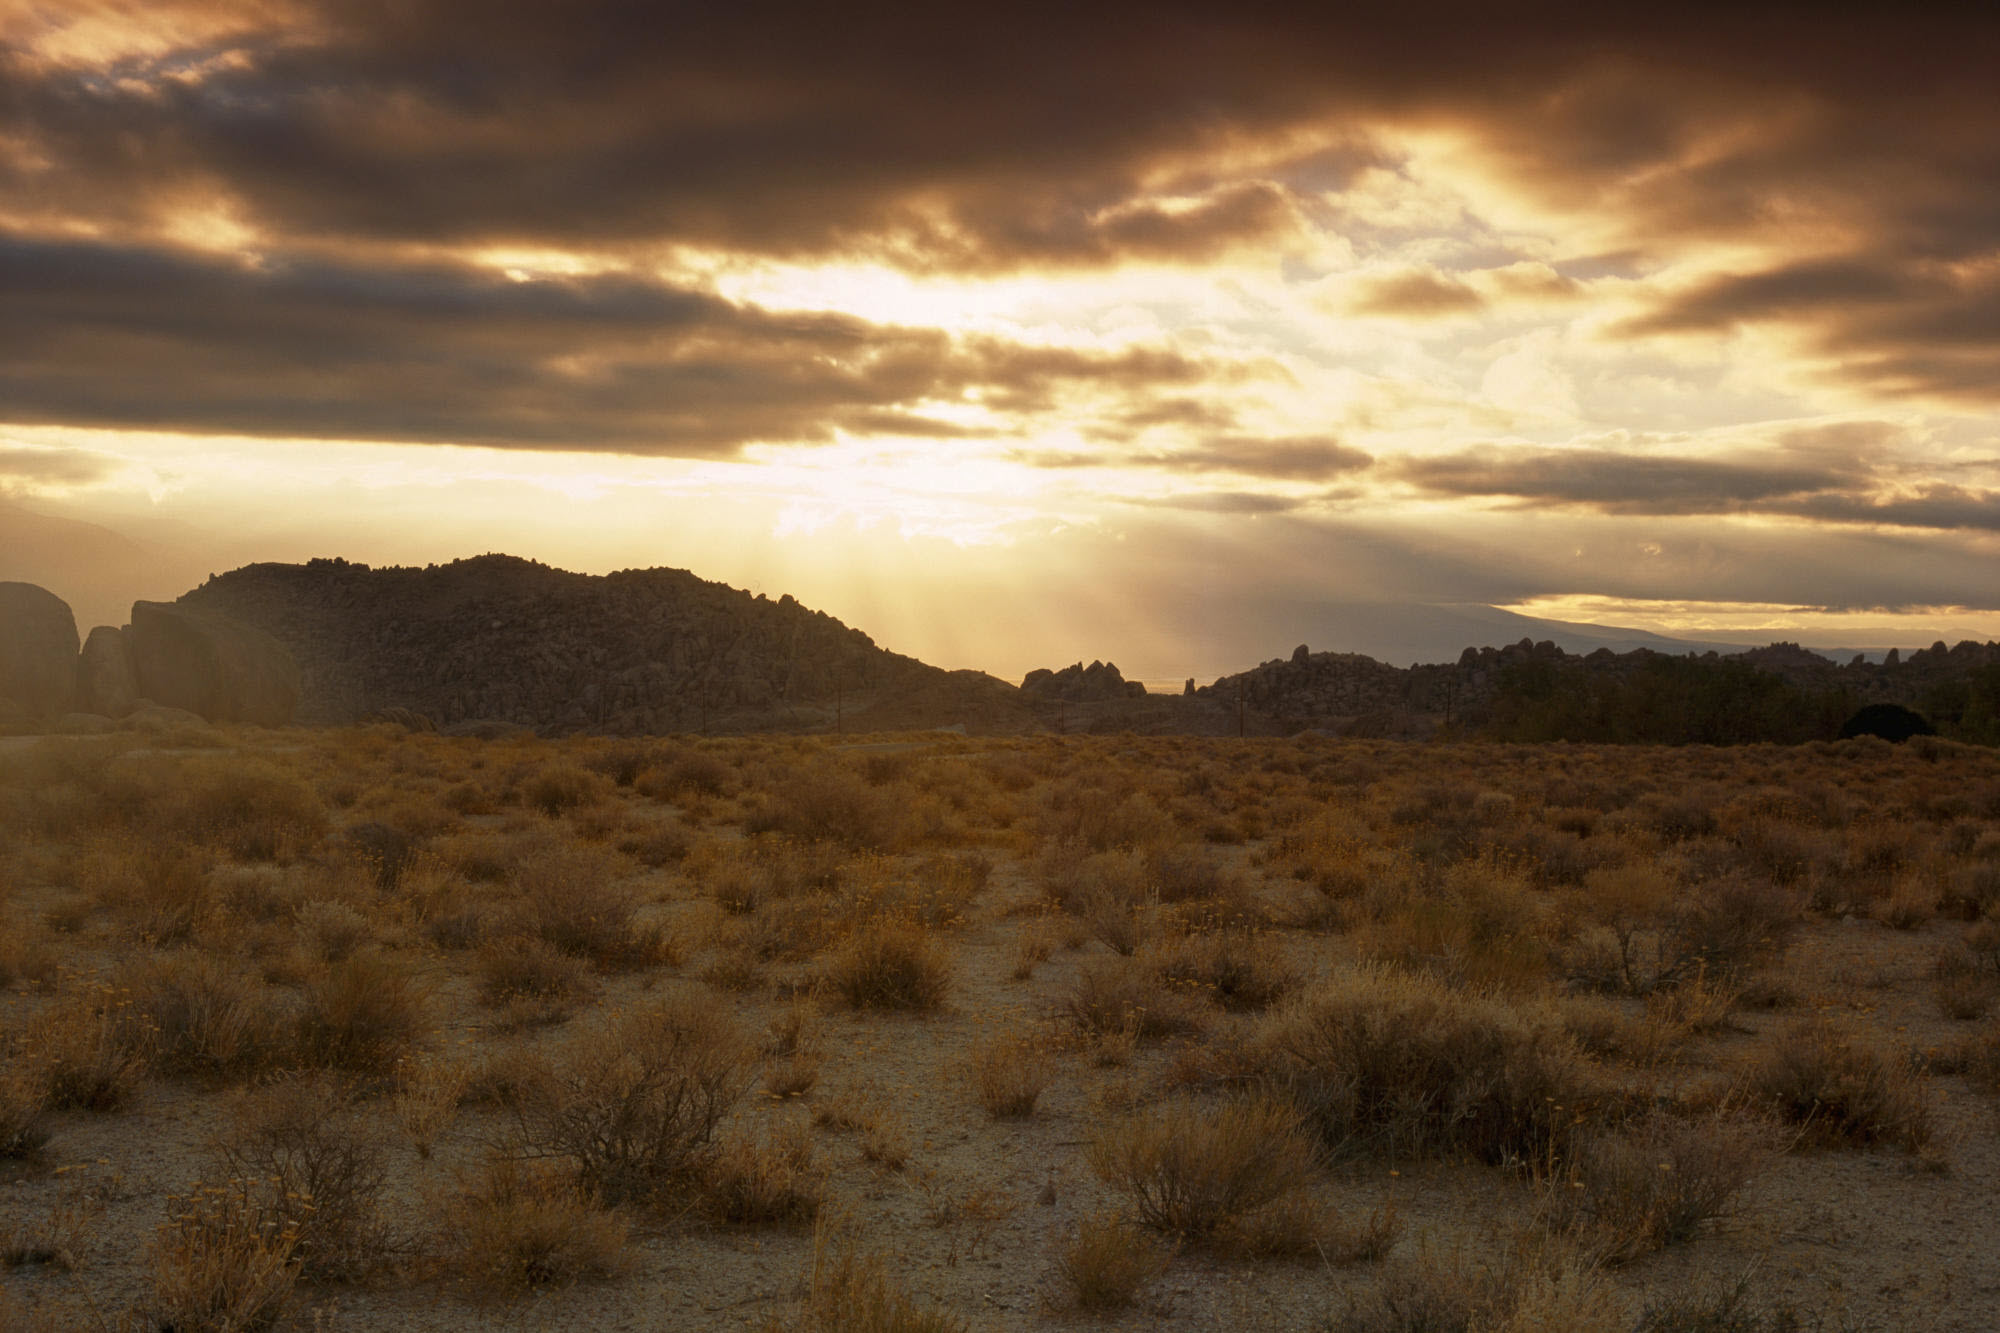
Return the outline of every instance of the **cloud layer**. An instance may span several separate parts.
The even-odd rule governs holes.
[[[1257,4],[1058,7],[712,6],[355,0],[62,0],[0,11],[0,423],[21,427],[491,446],[747,462],[730,484],[784,492],[783,467],[832,469],[880,511],[987,504],[981,535],[1033,514],[1070,530],[1149,531],[1171,519],[1240,544],[1216,586],[1239,601],[1323,531],[1396,533],[1397,558],[1480,531],[1480,552],[1437,562],[1426,597],[1659,596],[1673,579],[1773,601],[1864,606],[1964,602],[2000,521],[2000,22],[1904,9],[1413,4],[1371,13]],[[20,496],[111,486],[122,464],[109,447],[0,449],[0,487]],[[1777,551],[1760,582],[1643,552],[1699,548]],[[1377,539],[1354,536],[1300,578],[1345,579]],[[1592,551],[1595,560],[1544,559],[1529,522]]]

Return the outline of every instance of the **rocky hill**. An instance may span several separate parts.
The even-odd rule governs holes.
[[[864,633],[784,596],[775,601],[672,569],[630,570],[602,576],[581,575],[505,555],[487,555],[424,568],[375,568],[338,559],[248,566],[210,579],[177,603],[200,612],[220,613],[272,634],[298,661],[304,682],[295,720],[306,724],[351,722],[393,709],[406,709],[441,725],[490,719],[555,732],[657,733],[670,731],[917,727],[961,724],[980,731],[1023,731],[1036,725],[1011,686],[977,672],[948,672],[882,649]]]
[[[1398,669],[1355,654],[1314,653],[1301,644],[1288,659],[1275,659],[1191,691],[1195,697],[1265,715],[1281,729],[1313,728],[1346,735],[1421,736],[1444,726],[1465,733],[1549,740],[1548,730],[1577,739],[1805,739],[1835,733],[1843,719],[1867,703],[1894,703],[1915,709],[1950,734],[1987,741],[2000,709],[1990,697],[2000,690],[2000,643],[1942,644],[1874,664],[1858,656],[1842,664],[1787,642],[1736,653],[1668,654],[1642,648],[1618,654],[1605,647],[1583,655],[1565,652],[1553,642],[1524,640],[1501,647],[1466,648],[1456,662]]]

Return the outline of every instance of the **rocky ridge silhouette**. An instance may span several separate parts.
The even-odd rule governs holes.
[[[490,554],[433,566],[375,568],[338,559],[251,565],[210,579],[176,604],[225,615],[268,632],[291,651],[303,670],[302,696],[294,720],[308,724],[348,723],[400,708],[442,726],[481,721],[505,722],[554,733],[589,731],[617,734],[776,729],[878,729],[959,724],[1002,733],[1036,725],[1010,685],[977,672],[944,670],[880,648],[866,634],[784,595],[775,601],[673,569],[628,570],[601,576],[571,573],[526,559]]]

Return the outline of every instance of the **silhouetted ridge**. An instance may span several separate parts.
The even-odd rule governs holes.
[[[300,723],[348,723],[399,707],[444,724],[489,718],[551,731],[651,732],[779,727],[937,725],[959,722],[1006,731],[1032,724],[1010,714],[1012,687],[978,673],[945,671],[879,648],[866,634],[784,596],[775,601],[674,569],[628,570],[602,576],[582,575],[506,555],[485,555],[424,568],[379,568],[328,558],[297,564],[255,564],[211,579],[179,600],[196,609],[217,610],[267,631],[293,652],[305,676]]]

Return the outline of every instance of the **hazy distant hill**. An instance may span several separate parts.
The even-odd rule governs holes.
[[[1665,653],[1740,652],[1749,644],[1676,638],[1637,629],[1536,618],[1482,604],[1423,604],[1319,603],[1299,606],[1294,615],[1298,636],[1316,649],[1364,655],[1384,664],[1400,666],[1455,662],[1466,646],[1498,646],[1526,639],[1536,642],[1549,641],[1568,652],[1583,654],[1603,648],[1622,654],[1642,647]]]
[[[0,501],[0,580],[31,583],[51,591],[70,605],[82,632],[97,624],[123,625],[134,600],[169,600],[212,567],[198,565],[193,557],[135,540],[101,525],[41,513],[7,501]]]
[[[853,729],[964,724],[991,732],[1033,727],[1012,686],[976,672],[948,672],[878,648],[866,634],[784,596],[774,601],[672,569],[635,570],[591,577],[499,554],[422,568],[380,568],[336,560],[251,565],[211,579],[179,600],[187,607],[221,612],[266,630],[291,649],[305,674],[300,723],[347,723],[393,707],[415,710],[440,724],[491,718],[552,731],[599,730],[617,733],[831,727],[838,719]]]

